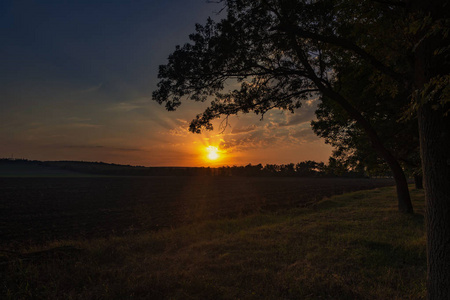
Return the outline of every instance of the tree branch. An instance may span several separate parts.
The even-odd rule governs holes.
[[[311,39],[319,41],[344,48],[345,49],[353,51],[356,54],[370,63],[374,67],[383,73],[387,74],[396,81],[402,85],[406,84],[407,80],[404,75],[397,72],[385,65],[372,55],[367,52],[363,49],[355,44],[343,38],[334,36],[328,36],[315,33],[304,30],[300,28],[287,25],[278,25],[272,29],[274,29],[288,34],[292,34],[298,37]]]
[[[406,2],[398,1],[379,0],[372,0],[372,1],[377,3],[391,5],[389,6],[405,7],[407,6]]]

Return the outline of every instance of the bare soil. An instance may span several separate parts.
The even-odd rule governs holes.
[[[92,177],[84,178],[0,178],[0,240],[3,246],[30,245],[57,239],[70,239],[102,237],[127,234],[143,230],[154,230],[179,226],[184,224],[225,217],[235,217],[263,210],[276,210],[306,205],[328,196],[353,191],[395,185],[392,179],[293,178],[247,177]]]

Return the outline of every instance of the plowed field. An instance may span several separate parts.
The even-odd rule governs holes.
[[[155,230],[215,218],[239,216],[261,210],[272,210],[305,205],[331,195],[352,191],[394,185],[393,179],[353,179],[273,178],[221,177],[100,177],[98,178],[0,178],[0,240],[4,245],[31,244],[57,239],[74,238],[85,238],[127,234],[143,230]]]

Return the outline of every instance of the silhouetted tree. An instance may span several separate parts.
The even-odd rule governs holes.
[[[338,92],[333,86],[334,79],[333,66],[357,62],[353,50],[374,62],[377,67],[403,80],[402,76],[389,66],[381,62],[357,45],[344,39],[362,31],[374,31],[373,26],[357,21],[352,23],[360,12],[352,8],[340,7],[332,1],[282,1],[276,0],[242,1],[226,0],[227,18],[217,23],[209,19],[205,26],[196,25],[196,33],[189,36],[192,42],[177,48],[169,57],[169,63],[160,67],[158,89],[153,94],[153,99],[161,103],[165,102],[167,110],[173,110],[180,105],[183,97],[198,101],[205,101],[211,96],[215,96],[210,106],[190,124],[190,131],[199,133],[201,128],[212,129],[211,120],[222,116],[253,111],[257,114],[263,114],[274,107],[293,111],[301,106],[301,102],[320,92],[326,97],[341,106],[366,134],[372,146],[390,167],[396,181],[399,210],[405,212],[413,212],[406,178],[398,161],[380,138],[378,133],[365,116],[364,112],[355,107],[348,98]],[[225,81],[235,79],[241,84],[239,89],[229,91],[225,89]]]
[[[333,85],[341,94],[348,98],[357,109],[364,112],[365,117],[369,120],[386,146],[391,150],[393,156],[401,163],[403,168],[409,171],[410,176],[420,170],[419,139],[416,118],[404,118],[404,113],[410,105],[410,101],[404,86],[397,87],[395,94],[390,90],[386,90],[382,83],[377,80],[373,69],[365,63],[354,65],[348,64],[336,67],[337,75]],[[334,148],[333,156],[337,159],[344,162],[353,169],[362,169],[371,174],[388,173],[389,166],[374,152],[369,138],[362,129],[349,115],[342,107],[324,96],[316,112],[317,120],[311,122],[313,129],[317,135],[325,138],[326,143],[331,144]]]
[[[307,161],[301,162],[295,165],[295,169],[296,173],[300,176],[312,176],[317,175],[318,171],[319,171],[318,167],[319,167],[318,163],[314,161],[309,160]]]
[[[340,93],[333,84],[339,70],[333,67],[349,64],[369,63],[384,84],[385,89],[394,91],[399,86],[404,86],[412,100],[411,113],[417,113],[419,126],[421,157],[425,184],[427,208],[427,240],[428,268],[427,295],[429,299],[450,299],[450,120],[449,29],[449,5],[447,0],[424,1],[420,0],[339,0],[308,1],[304,0],[224,0],[227,10],[227,17],[218,23],[209,20],[205,26],[197,25],[196,33],[191,36],[192,43],[177,48],[169,58],[169,64],[160,67],[159,74],[161,80],[152,97],[160,103],[165,102],[167,109],[172,110],[179,106],[183,97],[198,101],[204,101],[214,95],[211,105],[190,124],[190,131],[199,132],[201,127],[212,129],[211,120],[222,115],[253,112],[263,114],[274,107],[293,111],[301,106],[301,101],[320,91],[323,95],[341,106],[366,134],[372,146],[390,167],[396,180],[400,211],[413,212],[403,170],[391,150],[384,143],[366,115],[351,103],[350,99]],[[224,90],[227,79],[236,79],[240,84],[240,88],[232,91]]]
[[[280,167],[280,172],[282,176],[294,176],[296,175],[295,170],[295,165],[292,163],[288,164],[282,164]]]
[[[333,157],[329,157],[329,162],[326,169],[326,174],[329,176],[342,176],[348,171],[348,167],[342,162],[338,160]]]
[[[275,175],[280,172],[280,166],[275,164],[266,164],[263,169],[264,174],[271,175],[271,174],[275,174]]]

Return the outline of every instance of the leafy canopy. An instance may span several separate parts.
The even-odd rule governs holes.
[[[319,91],[325,93],[332,91],[339,66],[353,65],[357,66],[364,61],[373,69],[372,77],[380,82],[379,87],[394,96],[403,88],[413,91],[414,74],[411,54],[417,46],[416,37],[418,32],[426,36],[439,34],[448,39],[448,19],[432,21],[422,16],[408,15],[407,1],[345,0],[325,0],[319,1],[298,0],[218,0],[225,5],[226,17],[218,22],[208,19],[205,25],[196,25],[195,33],[190,35],[191,42],[177,47],[170,56],[167,64],[160,66],[158,87],[152,98],[161,104],[165,103],[168,110],[175,110],[184,98],[202,102],[213,98],[210,106],[191,123],[190,130],[197,133],[202,128],[213,129],[210,121],[222,115],[253,112],[263,114],[273,108],[287,109],[292,112],[301,106],[301,102]],[[448,72],[432,79],[423,90],[415,93],[448,95]],[[446,61],[450,48],[442,46],[436,53]],[[351,113],[352,119],[361,119],[356,111]],[[421,101],[427,98],[422,94]]]
[[[170,55],[168,64],[160,66],[158,90],[153,93],[153,99],[161,103],[166,103],[167,110],[174,110],[180,105],[183,98],[199,101],[206,101],[210,96],[214,99],[209,107],[190,124],[190,131],[199,132],[201,128],[212,129],[211,120],[223,115],[227,116],[241,112],[246,113],[253,111],[257,114],[263,114],[273,108],[287,109],[292,112],[301,106],[301,101],[307,99],[316,93],[318,89],[308,73],[312,71],[317,79],[326,83],[332,78],[331,65],[331,55],[325,55],[326,50],[321,43],[308,39],[303,40],[302,49],[294,49],[288,33],[281,30],[282,22],[289,20],[299,22],[303,20],[308,22],[299,25],[304,26],[308,23],[319,25],[326,31],[325,24],[333,23],[332,10],[322,3],[313,5],[306,1],[225,1],[227,9],[227,17],[217,23],[209,19],[205,25],[196,25],[196,32],[190,36],[191,43],[180,46]],[[309,6],[319,6],[323,13],[320,18],[316,18],[315,7]],[[227,83],[239,88],[229,89]],[[306,68],[303,61],[307,62]]]

